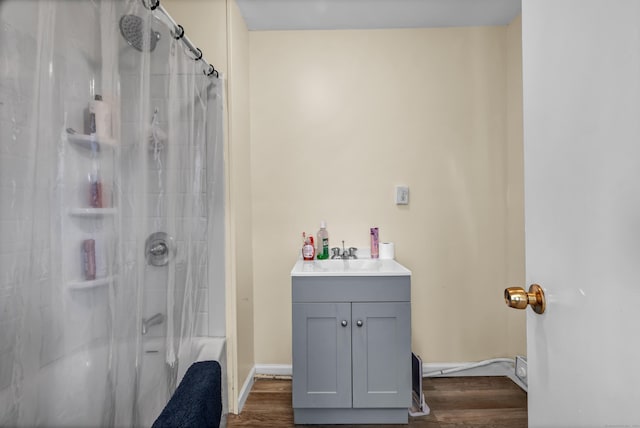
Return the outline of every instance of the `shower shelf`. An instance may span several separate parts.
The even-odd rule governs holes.
[[[114,149],[116,146],[116,140],[107,137],[95,136],[83,134],[69,134],[68,132],[67,137],[70,143],[78,147],[89,150],[94,151],[98,151],[102,148]]]
[[[107,285],[116,279],[115,275],[102,278],[98,278],[94,280],[85,280],[69,281],[67,284],[68,288],[72,290],[79,290],[96,288],[102,286]]]
[[[97,217],[110,215],[114,215],[118,212],[116,208],[70,208],[68,211],[69,215],[73,216],[84,217]]]

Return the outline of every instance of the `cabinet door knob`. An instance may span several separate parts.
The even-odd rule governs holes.
[[[356,323],[356,324],[358,327],[362,327],[363,326],[363,322],[362,320],[358,320]]]
[[[342,320],[341,323],[342,326],[345,327],[349,324],[348,323],[346,320]]]

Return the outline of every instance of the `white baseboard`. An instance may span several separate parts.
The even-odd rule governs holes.
[[[288,364],[256,364],[252,369],[246,379],[240,392],[238,400],[238,414],[242,411],[244,405],[247,399],[256,377],[292,377],[292,365]],[[513,364],[506,361],[496,362],[488,365],[446,374],[440,376],[454,377],[465,376],[506,376],[512,379],[515,383],[526,391],[528,389],[515,377],[514,370],[515,359]],[[447,370],[474,364],[474,362],[461,362],[457,363],[423,363],[423,374],[430,373],[443,370]]]
[[[443,375],[434,375],[433,377],[445,376],[448,377],[475,376],[509,376],[514,374],[514,362],[496,362],[484,366],[472,368],[445,374]],[[460,362],[458,363],[423,363],[423,375],[443,370],[449,370],[474,364],[474,362]]]
[[[458,376],[511,376],[514,372],[514,363],[498,362],[493,364],[444,375],[449,377]],[[284,364],[257,364],[254,366],[255,376],[260,377],[262,376],[267,377],[292,377],[292,366]],[[474,362],[461,362],[459,363],[423,363],[423,373],[427,373],[455,368],[472,364]]]
[[[265,377],[273,376],[292,377],[292,365],[282,364],[256,364],[254,367],[256,376],[267,376]]]
[[[250,371],[239,393],[238,400],[238,414],[241,412],[252,388],[256,374],[256,367],[254,366]]]

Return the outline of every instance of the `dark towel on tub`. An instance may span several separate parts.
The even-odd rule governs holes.
[[[183,428],[219,427],[222,413],[221,378],[221,365],[216,361],[204,361],[195,363],[190,366],[175,392],[160,415],[153,424],[152,428]]]

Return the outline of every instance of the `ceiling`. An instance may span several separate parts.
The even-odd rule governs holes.
[[[506,25],[521,12],[521,0],[236,0],[249,30],[255,31],[266,30],[380,29],[387,28],[413,28],[471,26]]]

